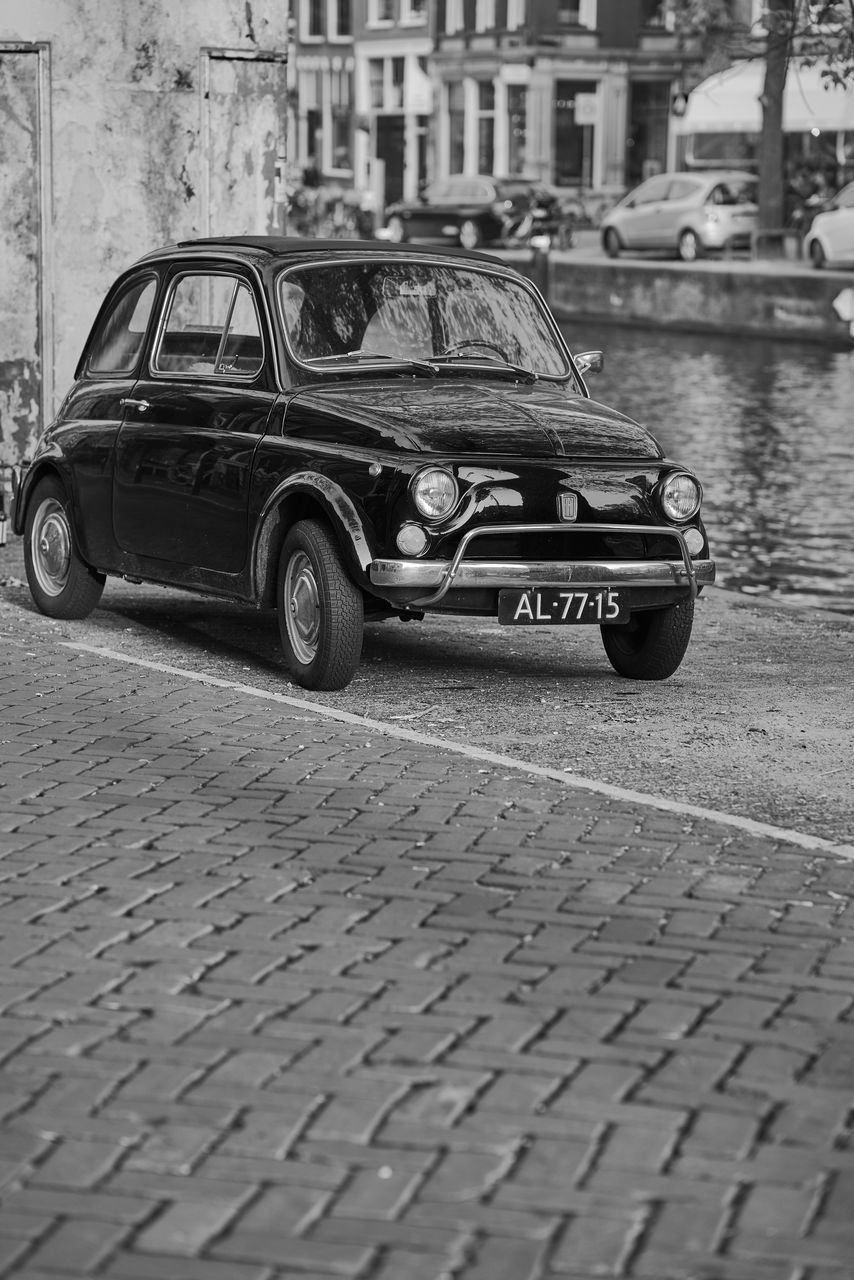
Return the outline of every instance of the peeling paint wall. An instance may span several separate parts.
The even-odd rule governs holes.
[[[119,272],[151,248],[174,240],[212,233],[277,231],[282,215],[274,200],[276,156],[284,154],[286,7],[282,0],[180,0],[0,0],[0,447],[0,464],[26,453],[42,420],[49,419],[71,382],[80,349],[107,287]]]

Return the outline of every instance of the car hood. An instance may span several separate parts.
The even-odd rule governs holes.
[[[299,391],[287,405],[283,427],[286,436],[439,454],[512,454],[519,457],[594,457],[654,459],[664,456],[656,440],[645,428],[618,412],[596,402],[552,386],[530,386],[502,381],[464,381],[458,376],[433,380],[342,383]]]

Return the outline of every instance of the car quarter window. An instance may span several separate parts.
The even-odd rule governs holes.
[[[153,307],[157,286],[157,277],[148,276],[134,281],[121,291],[102,319],[91,344],[88,367],[90,373],[112,375],[132,372],[138,360]]]
[[[170,290],[165,320],[152,364],[156,371],[169,374],[195,374],[227,378],[254,377],[263,364],[263,343],[256,305],[248,283],[233,275],[211,272],[187,272],[177,277]]]

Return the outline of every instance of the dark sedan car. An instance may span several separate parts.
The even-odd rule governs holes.
[[[277,610],[285,659],[295,681],[311,689],[346,686],[359,664],[365,618],[418,619],[427,611],[487,616],[511,626],[597,626],[613,668],[624,676],[657,681],[675,672],[690,641],[695,595],[715,575],[700,514],[701,486],[692,474],[664,457],[655,439],[636,422],[590,399],[582,374],[602,360],[599,352],[573,358],[537,289],[513,269],[483,255],[384,245],[244,237],[184,243],[150,254],[120,276],[107,295],[81,356],[74,384],[27,466],[15,476],[14,529],[24,536],[27,578],[38,609],[55,618],[82,618],[98,604],[108,574],[167,584]]]
[[[427,186],[419,200],[392,204],[387,208],[384,236],[396,243],[408,241],[462,246],[467,249],[506,243],[536,203],[538,189],[529,179],[515,177],[499,178],[483,175],[454,174]]]

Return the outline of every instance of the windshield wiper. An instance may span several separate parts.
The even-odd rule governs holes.
[[[367,351],[363,349],[325,356],[309,357],[303,363],[317,364],[322,363],[334,363],[346,360],[352,360],[358,362],[364,359],[390,361],[398,365],[402,365],[430,377],[438,376],[438,370],[432,362],[411,357],[398,357],[386,353]]]
[[[469,368],[474,367],[497,372],[510,372],[521,381],[532,384],[538,380],[538,376],[534,371],[504,360],[490,359],[481,361],[469,356],[455,356],[437,356],[432,358],[432,364],[446,368]]]

